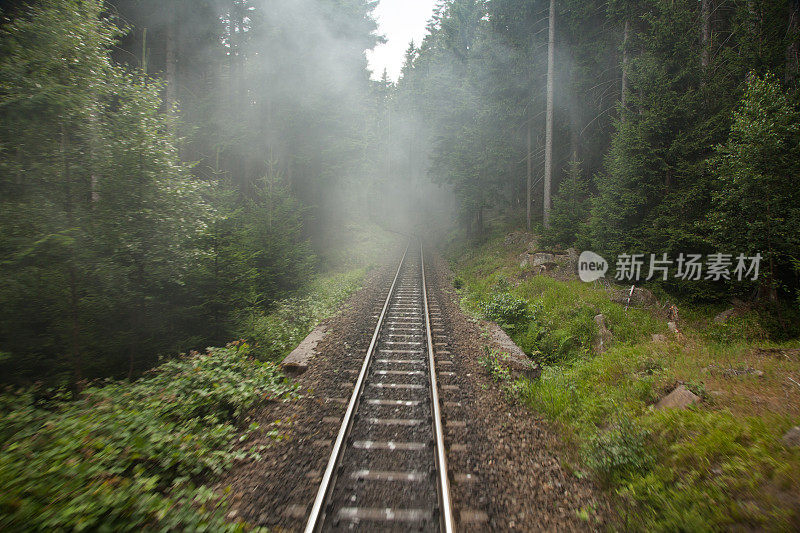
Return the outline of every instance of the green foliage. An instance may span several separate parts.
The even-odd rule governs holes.
[[[511,378],[508,368],[502,364],[503,354],[497,352],[488,346],[484,346],[484,355],[479,358],[479,362],[488,372],[495,382],[509,382]]]
[[[559,185],[558,192],[553,201],[551,216],[551,227],[544,232],[542,242],[546,245],[561,245],[565,247],[572,247],[580,240],[586,240],[582,234],[589,215],[589,193],[588,186],[582,172],[580,162],[571,160],[566,175]]]
[[[566,316],[556,318],[545,312],[541,302],[535,302],[534,307],[534,312],[526,330],[515,337],[523,349],[542,364],[555,364],[586,352],[590,347],[594,334],[593,310],[585,307],[576,308]]]
[[[158,355],[226,342],[239,329],[246,310],[263,310],[306,284],[317,265],[304,224],[309,214],[289,192],[274,163],[259,165],[265,172],[238,191],[219,173],[198,180],[198,167],[180,161],[177,114],[165,109],[165,83],[112,61],[113,53],[129,41],[101,1],[45,0],[15,14],[0,30],[0,234],[0,346],[8,356],[0,360],[0,380],[22,383],[44,380],[51,383],[78,382],[85,378],[137,375],[156,364]],[[175,10],[187,7],[176,1]]]
[[[217,215],[203,197],[209,187],[189,176],[189,167],[178,160],[173,117],[163,112],[162,84],[114,64],[109,56],[120,31],[105,15],[105,5],[98,0],[84,2],[47,0],[36,4],[0,29],[0,79],[4,80],[0,101],[0,248],[2,254],[0,294],[0,342],[13,356],[3,378],[50,378],[69,369],[74,379],[137,370],[141,358],[152,365],[156,352],[169,346],[164,339],[170,323],[162,317],[181,313],[176,304],[192,264],[204,255],[196,242]]]
[[[800,111],[774,76],[768,73],[762,77],[751,72],[746,92],[733,115],[733,122],[727,144],[718,146],[716,158],[712,167],[716,185],[710,223],[715,244],[734,248],[749,255],[762,254],[760,283],[774,290],[782,289],[794,295],[797,278],[793,263],[800,246],[797,229],[800,225],[800,211],[796,208],[800,200],[794,178],[800,171]]]
[[[647,441],[650,436],[649,432],[639,427],[630,419],[624,416],[620,420],[607,429],[591,436],[584,446],[584,460],[586,465],[607,485],[617,482],[629,475],[641,476],[646,474],[653,464],[654,459],[650,453]]]
[[[334,314],[344,300],[351,294],[360,288],[365,273],[365,269],[354,269],[346,272],[322,276],[306,289],[306,295],[285,299],[277,302],[270,312],[256,311],[245,318],[239,335],[250,340],[260,358],[273,361],[280,361],[305,338],[321,320]]]
[[[215,499],[212,491],[196,484],[205,476],[223,471],[235,461],[249,456],[236,445],[257,427],[241,431],[242,414],[257,404],[285,397],[292,390],[274,366],[251,359],[248,345],[235,343],[226,348],[210,349],[206,354],[194,354],[167,362],[132,384],[112,381],[85,389],[79,397],[72,399],[57,394],[46,400],[37,399],[38,391],[30,389],[3,395],[0,400],[0,510],[0,526],[15,530],[107,529],[130,531],[153,528],[232,531],[242,531],[241,525],[225,523],[223,510],[211,501]]]
[[[650,334],[664,331],[664,321],[644,310],[628,309],[611,302],[604,290],[587,284],[539,276],[512,283],[511,294],[529,304],[529,338],[512,330],[513,339],[544,363],[540,379],[518,381],[509,390],[534,412],[556,422],[567,445],[575,451],[575,458],[613,495],[623,528],[630,531],[723,530],[746,525],[769,530],[791,530],[798,517],[795,497],[800,471],[800,451],[782,445],[782,433],[797,423],[793,415],[771,413],[757,417],[735,412],[733,405],[742,404],[752,410],[751,387],[720,396],[713,393],[721,387],[719,381],[711,384],[708,366],[739,362],[769,337],[760,309],[737,315],[721,325],[713,321],[719,306],[696,307],[680,304],[687,344],[651,342]],[[463,301],[470,307],[490,298],[499,278],[510,280],[520,273],[515,250],[504,250],[501,238],[468,253],[458,253],[453,269],[464,282]],[[700,406],[684,410],[655,410],[650,407],[679,381],[704,399]],[[758,383],[758,397],[783,396],[785,384],[786,361],[768,363],[762,359],[759,367],[765,371]],[[608,351],[593,354],[585,350],[594,330],[591,318],[596,311],[604,313],[615,340]],[[489,350],[480,362],[496,380],[507,380],[499,359]],[[581,340],[556,357],[559,338],[571,335]],[[767,364],[779,365],[778,380],[770,381]],[[587,336],[577,333],[587,327]],[[796,342],[785,347],[795,350]]]
[[[495,321],[503,327],[510,328],[515,327],[525,320],[528,316],[527,302],[506,292],[501,292],[493,295],[489,301],[480,303],[480,308],[484,316],[489,319]]]

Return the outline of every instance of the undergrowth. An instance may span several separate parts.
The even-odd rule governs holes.
[[[360,288],[366,271],[363,267],[351,270],[320,276],[309,285],[301,295],[277,302],[271,311],[266,313],[260,311],[252,312],[243,320],[240,335],[252,342],[255,351],[262,360],[280,361],[306,337],[320,321],[334,314],[344,300],[351,294]]]
[[[258,404],[288,396],[293,390],[273,364],[255,361],[247,344],[237,342],[225,348],[212,348],[206,353],[195,353],[164,363],[133,383],[109,380],[86,388],[76,397],[63,391],[43,391],[35,388],[7,391],[0,398],[0,529],[11,531],[51,531],[90,530],[94,531],[183,530],[242,531],[245,525],[228,523],[211,490],[201,484],[209,475],[221,473],[238,460],[258,456],[258,450],[239,446],[258,425],[246,425],[244,414]]]
[[[367,272],[379,264],[391,249],[398,246],[400,241],[398,236],[372,224],[358,223],[331,230],[331,235],[325,238],[326,246],[320,253],[325,271],[309,281],[296,295],[277,302],[267,310],[258,308],[245,311],[240,320],[238,336],[251,342],[259,359],[279,362],[287,355],[323,320],[333,315],[351,294],[360,289]]]
[[[540,379],[513,381],[489,351],[480,361],[502,389],[557,424],[576,472],[589,473],[613,498],[620,529],[632,531],[714,531],[732,529],[787,531],[800,529],[800,448],[783,446],[781,435],[800,421],[799,390],[791,388],[786,376],[800,376],[800,362],[782,352],[800,353],[800,341],[785,340],[788,329],[777,335],[763,310],[741,312],[722,324],[712,319],[725,307],[680,305],[684,341],[675,340],[666,327],[666,318],[645,309],[627,309],[613,302],[602,288],[577,281],[559,281],[547,276],[529,276],[515,259],[519,252],[496,239],[478,248],[458,251],[454,267],[466,311],[498,322],[531,358],[543,365]],[[653,405],[680,382],[703,399],[701,405],[682,410],[654,410]],[[613,337],[610,348],[600,354],[592,344],[598,331],[593,317],[602,313]],[[713,369],[745,369],[757,366],[763,374],[721,375]],[[664,334],[667,342],[654,342],[652,334]],[[773,351],[759,356],[761,348]]]

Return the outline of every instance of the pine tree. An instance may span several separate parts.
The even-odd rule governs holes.
[[[796,184],[796,178],[800,173],[800,110],[792,101],[775,76],[770,74],[759,76],[752,74],[749,80],[747,90],[735,114],[728,143],[718,146],[713,168],[715,190],[710,219],[713,241],[721,251],[752,256],[758,253],[762,256],[760,283],[761,296],[775,302],[779,293],[798,288],[796,262],[800,252],[800,238],[796,229],[800,226],[800,196]]]

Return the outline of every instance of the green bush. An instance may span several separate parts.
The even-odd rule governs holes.
[[[502,327],[507,327],[512,328],[524,322],[528,317],[528,313],[527,302],[506,292],[501,292],[493,295],[489,301],[484,301],[479,304],[480,310],[487,319],[495,321]]]
[[[541,364],[549,365],[563,362],[579,355],[589,349],[594,334],[593,315],[590,309],[583,307],[575,309],[565,316],[557,317],[549,317],[544,313],[543,306],[538,302],[531,305],[530,319],[525,329],[515,335],[515,339],[523,350],[531,357]]]
[[[602,483],[607,485],[618,481],[631,472],[641,476],[653,466],[653,457],[649,451],[647,441],[650,435],[648,431],[644,430],[623,414],[618,422],[605,431],[590,436],[584,447],[584,462],[595,473]]]
[[[52,395],[46,402],[35,398],[42,392],[31,389],[13,392],[0,396],[0,529],[20,531],[49,530],[108,530],[175,529],[227,531],[241,530],[241,526],[226,523],[221,510],[205,504],[214,499],[211,491],[197,484],[210,474],[219,473],[249,455],[235,446],[258,426],[240,429],[243,414],[258,403],[288,395],[292,388],[272,364],[252,360],[247,344],[236,344],[223,349],[210,349],[207,354],[193,354],[165,363],[135,383],[109,381],[86,389],[75,400],[63,393]]]

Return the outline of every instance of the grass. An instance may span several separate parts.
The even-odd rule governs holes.
[[[497,238],[480,247],[452,253],[457,286],[461,287],[462,305],[468,312],[499,320],[515,341],[544,367],[541,379],[504,386],[529,408],[557,423],[575,470],[592,475],[616,502],[619,518],[618,528],[635,531],[714,531],[740,528],[785,531],[800,529],[800,449],[784,447],[780,437],[800,420],[800,388],[786,378],[800,379],[800,341],[776,340],[764,314],[751,310],[719,325],[712,319],[723,307],[680,305],[682,341],[667,331],[666,318],[645,309],[627,309],[611,301],[604,289],[577,281],[562,281],[524,271],[516,261],[519,251]],[[704,399],[699,406],[683,410],[653,410],[653,404],[680,382]],[[614,338],[609,350],[599,354],[592,346],[597,330],[593,316],[603,313]],[[666,335],[668,342],[653,342],[654,333]],[[738,369],[740,373],[725,374],[725,369]]]

